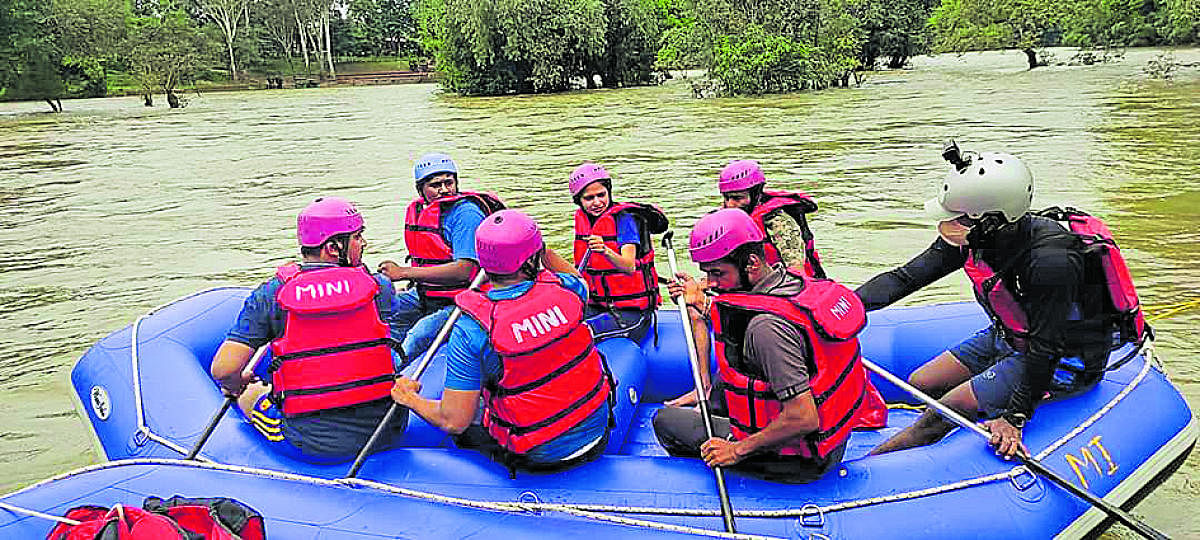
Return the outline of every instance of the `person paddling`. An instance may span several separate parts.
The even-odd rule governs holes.
[[[416,287],[399,293],[397,318],[402,329],[403,350],[407,356],[403,364],[414,359],[424,351],[449,316],[454,296],[466,289],[478,269],[475,255],[474,236],[476,228],[486,215],[504,206],[495,195],[481,192],[460,191],[457,165],[447,154],[431,153],[419,158],[414,167],[417,197],[408,204],[404,219],[404,237],[412,266],[402,266],[391,260],[384,260],[377,269],[394,281],[412,280]]]
[[[825,279],[826,275],[815,247],[814,236],[807,222],[807,214],[817,211],[816,202],[808,195],[800,191],[766,190],[766,176],[756,161],[744,159],[730,162],[720,173],[718,185],[723,197],[723,208],[739,208],[749,215],[764,235],[764,250],[767,263],[773,265],[781,262],[790,267],[802,268],[807,275]]]
[[[575,168],[569,178],[569,189],[577,208],[574,215],[575,239],[573,249],[574,261],[588,284],[589,293],[587,317],[609,314],[615,319],[611,325],[599,320],[592,320],[598,338],[623,335],[639,343],[654,323],[654,315],[661,300],[654,260],[655,254],[651,234],[664,232],[668,226],[667,218],[659,209],[651,205],[629,202],[616,202],[612,196],[613,183],[609,172],[600,164],[586,162]]]
[[[726,466],[777,481],[802,482],[814,481],[840,462],[851,430],[858,427],[879,426],[886,421],[886,407],[859,360],[858,335],[866,324],[864,307],[849,289],[831,280],[813,278],[796,269],[766,263],[763,234],[745,212],[727,208],[702,217],[691,232],[689,251],[707,277],[707,285],[719,293],[710,301],[697,281],[684,273],[668,287],[672,296],[687,304],[701,365],[708,366],[707,322],[711,321],[727,418],[713,417],[714,438],[706,438],[699,409],[670,406],[659,409],[652,423],[658,440],[671,455],[702,457],[709,466]]]
[[[235,323],[213,359],[210,372],[229,395],[239,396],[238,405],[254,427],[277,449],[311,461],[337,461],[352,458],[370,436],[390,405],[388,397],[394,372],[393,348],[400,334],[392,283],[385,276],[370,274],[361,263],[367,243],[363,236],[364,220],[355,205],[340,197],[323,197],[306,206],[297,217],[297,233],[303,261],[278,267],[274,277],[254,290],[246,300]],[[255,349],[271,343],[270,384],[252,382],[249,374],[243,372]],[[385,448],[405,430],[408,414],[400,414],[387,428],[383,442],[376,448]]]
[[[972,283],[978,301],[992,320],[992,324],[922,365],[908,379],[913,386],[938,398],[940,402],[970,419],[983,418],[998,452],[1006,456],[1027,452],[1021,432],[1046,394],[1062,398],[1088,391],[1102,378],[1115,331],[1119,341],[1141,338],[1140,311],[1110,317],[1114,287],[1120,297],[1134,291],[1122,260],[1119,273],[1105,270],[1111,262],[1088,263],[1092,253],[1115,253],[1116,247],[1086,250],[1083,241],[1093,241],[1100,236],[1072,234],[1055,220],[1029,213],[1034,192],[1033,175],[1023,161],[1011,154],[987,152],[962,154],[952,141],[944,156],[952,164],[935,198],[925,202],[925,211],[937,224],[938,238],[926,250],[901,267],[872,278],[856,290],[869,311],[885,307],[961,268]],[[933,443],[947,434],[955,425],[930,409],[912,425],[871,451],[877,454]],[[1140,326],[1136,331],[1121,333],[1118,322],[1128,320]],[[1123,274],[1123,283],[1105,283],[1105,275]]]
[[[502,210],[484,219],[475,235],[478,260],[493,287],[487,292],[468,290],[454,299],[465,315],[454,323],[447,341],[435,358],[447,362],[442,398],[430,400],[419,395],[421,383],[405,377],[397,379],[391,392],[392,398],[442,430],[454,435],[457,446],[477,449],[510,468],[537,471],[562,470],[593,460],[604,452],[610,426],[614,382],[584,318],[587,288],[572,266],[544,244],[540,230],[529,216],[514,210]],[[472,424],[482,396],[482,424]]]

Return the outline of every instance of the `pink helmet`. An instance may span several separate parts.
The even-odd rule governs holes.
[[[602,180],[609,180],[611,183],[611,177],[603,166],[592,162],[586,162],[575,168],[569,177],[569,189],[573,197],[577,196],[589,185],[594,182]]]
[[[758,163],[752,160],[736,160],[731,162],[721,171],[718,184],[720,192],[724,193],[747,190],[755,186],[764,184],[766,179]]]
[[[516,273],[527,260],[544,247],[543,239],[535,220],[520,211],[508,209],[496,212],[486,217],[477,228],[475,241],[477,256],[480,266],[490,274],[504,275]]]
[[[320,247],[330,238],[337,235],[356,232],[364,227],[364,220],[357,208],[349,200],[339,197],[331,196],[319,198],[304,208],[297,217],[297,237],[301,246],[310,247]]]
[[[749,215],[740,209],[722,209],[705,216],[698,221],[691,231],[689,250],[694,262],[703,263],[716,261],[727,256],[743,244],[764,241],[764,235]]]

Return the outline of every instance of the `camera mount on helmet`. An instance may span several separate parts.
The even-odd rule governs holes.
[[[954,166],[958,172],[962,173],[970,165],[971,161],[970,157],[964,158],[962,152],[954,139],[948,139],[945,144],[941,156]]]

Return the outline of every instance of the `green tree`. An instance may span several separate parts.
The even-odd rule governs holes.
[[[353,40],[347,51],[355,55],[366,56],[401,55],[415,52],[416,21],[414,17],[414,0],[350,0],[347,5],[346,18],[348,34]]]
[[[220,30],[225,42],[228,55],[228,62],[231,79],[237,81],[239,77],[235,52],[235,44],[238,40],[239,31],[243,29],[243,22],[249,18],[248,12],[251,0],[194,0],[201,16],[213,22]]]
[[[927,24],[936,0],[864,0],[857,5],[853,13],[862,23],[866,36],[860,57],[861,65],[868,70],[874,68],[880,58],[887,57],[886,66],[894,70],[903,67],[911,57],[924,53],[928,50]]]
[[[443,74],[442,84],[452,91],[469,95],[488,95],[561,91],[572,87],[572,80],[585,75],[585,70],[604,55],[605,35],[604,5],[601,0],[501,0],[494,2],[477,2],[470,0],[422,0],[418,14],[423,45],[433,53]]]
[[[126,57],[131,73],[140,84],[148,107],[152,105],[151,96],[157,89],[166,94],[169,106],[173,108],[181,107],[182,103],[175,91],[183,81],[193,78],[197,73],[215,59],[214,39],[200,30],[184,12],[176,10],[159,17],[141,17],[133,19],[125,45]]]
[[[605,87],[616,87],[634,84],[645,84],[654,81],[654,63],[658,53],[661,30],[654,0],[604,0],[606,28],[604,53],[597,70]],[[592,87],[593,77],[585,73],[588,86]]]
[[[866,37],[861,21],[852,14],[864,0],[714,0],[697,4],[697,21],[691,29],[695,38],[706,41],[712,52],[707,66],[710,78],[716,81],[718,90],[728,94],[756,94],[787,92],[848,84],[852,71],[860,66],[859,56]]]
[[[941,52],[959,52],[1003,48],[1017,48],[1025,54],[1029,70],[1039,66],[1037,51],[1043,44],[1044,35],[1053,28],[1061,28],[1064,18],[1063,5],[1055,0],[942,0],[941,5],[935,9],[930,19],[935,41],[934,50]]]

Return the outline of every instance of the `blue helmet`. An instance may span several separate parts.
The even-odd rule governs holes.
[[[457,179],[458,172],[457,168],[453,160],[447,154],[439,153],[429,153],[420,157],[416,162],[414,166],[414,180],[419,184],[433,174],[450,172],[454,174]]]

